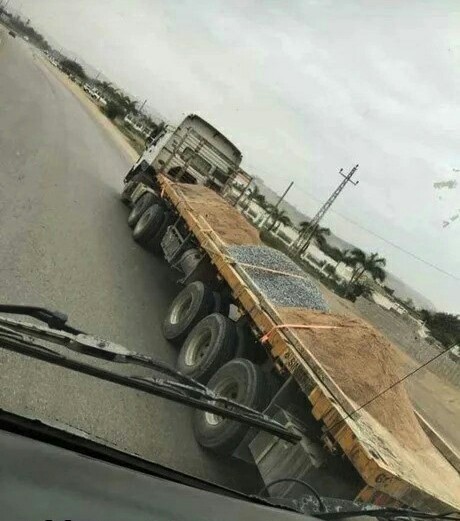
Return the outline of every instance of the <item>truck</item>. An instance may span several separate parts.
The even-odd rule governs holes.
[[[434,511],[457,510],[460,506],[460,479],[457,471],[432,443],[419,423],[405,387],[394,346],[364,320],[331,314],[315,283],[287,256],[263,243],[258,232],[237,207],[252,179],[240,168],[242,154],[234,144],[200,116],[189,114],[177,128],[162,126],[125,177],[121,198],[130,208],[128,223],[138,244],[163,257],[177,274],[177,282],[183,286],[164,316],[163,336],[178,347],[177,370],[209,387],[217,394],[262,412],[296,433],[302,440],[295,445],[205,411],[196,411],[193,418],[195,438],[204,449],[242,459],[256,466],[265,484],[276,497],[299,498],[307,484],[312,482],[322,495],[392,507],[403,506]]]

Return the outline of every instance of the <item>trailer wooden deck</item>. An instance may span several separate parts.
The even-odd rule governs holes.
[[[159,176],[163,196],[171,201],[207,253],[221,276],[225,279],[242,308],[252,319],[262,335],[269,335],[268,344],[275,363],[280,369],[291,373],[308,396],[314,417],[323,422],[329,439],[343,450],[366,484],[357,499],[383,505],[405,504],[417,508],[437,511],[460,509],[460,476],[430,441],[418,422],[404,384],[393,385],[401,376],[392,344],[365,321],[301,308],[288,308],[276,307],[254,288],[236,262],[227,255],[226,247],[231,245],[261,244],[257,231],[240,213],[217,194],[202,186],[174,183],[163,176]],[[333,326],[333,329],[285,327],[286,324],[322,326]]]

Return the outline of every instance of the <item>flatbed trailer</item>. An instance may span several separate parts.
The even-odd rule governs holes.
[[[253,371],[251,389],[259,388],[246,405],[263,410],[301,435],[303,441],[293,446],[254,430],[232,433],[232,443],[207,439],[202,430],[203,423],[218,431],[218,417],[200,417],[194,424],[196,439],[204,447],[245,459],[256,464],[266,485],[280,478],[302,478],[317,486],[322,494],[390,506],[403,505],[437,512],[460,509],[460,479],[457,471],[438,450],[422,429],[404,386],[397,349],[370,325],[361,320],[332,314],[315,301],[276,298],[264,284],[264,280],[284,289],[301,283],[321,294],[309,277],[294,263],[280,252],[264,246],[258,231],[236,207],[251,191],[251,178],[238,167],[242,156],[238,149],[214,127],[198,116],[190,115],[175,129],[166,129],[159,133],[126,176],[122,200],[133,205],[128,219],[135,240],[157,254],[163,254],[167,262],[180,273],[180,282],[185,286],[172,303],[166,315],[163,331],[167,340],[182,344],[178,357],[178,368],[224,395],[230,391],[220,387],[231,365]],[[290,483],[274,485],[269,492],[277,496],[300,497],[304,491]],[[252,249],[263,255],[250,262],[237,254]],[[271,264],[274,253],[285,258],[279,268]],[[256,400],[257,394],[265,394],[270,400]],[[203,334],[213,330],[210,339]]]
[[[312,416],[322,424],[322,441],[332,452],[344,455],[356,470],[362,481],[354,499],[381,505],[392,506],[402,505],[435,511],[458,509],[460,505],[460,481],[458,473],[437,450],[421,429],[403,383],[383,389],[380,381],[383,374],[395,383],[400,377],[392,359],[394,349],[384,337],[364,321],[302,308],[277,307],[252,285],[243,265],[229,256],[228,247],[234,245],[262,245],[258,231],[232,206],[217,193],[204,186],[174,182],[165,175],[157,175],[160,200],[173,215],[170,228],[182,226],[183,244],[199,246],[209,276],[211,265],[221,285],[229,289],[232,300],[263,344],[275,368],[285,378],[292,377],[308,398]],[[135,200],[144,192],[153,190],[141,184],[133,194]],[[342,356],[337,356],[337,339],[342,342]],[[167,233],[163,241],[168,259]],[[380,352],[380,356],[368,355],[371,350]],[[273,273],[274,276],[292,276],[285,273]],[[353,357],[349,349],[350,341],[354,346]],[[171,264],[177,267],[169,251]],[[373,381],[365,381],[370,374]],[[336,347],[329,353],[332,343]],[[348,376],[342,379],[340,372]],[[359,366],[350,371],[352,365]]]

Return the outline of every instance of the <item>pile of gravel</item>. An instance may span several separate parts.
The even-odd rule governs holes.
[[[266,246],[246,245],[240,246],[235,245],[227,248],[227,253],[236,263],[238,270],[248,283],[275,305],[281,307],[301,307],[325,311],[330,310],[317,286],[311,279],[299,266],[283,253],[275,249]],[[273,270],[281,271],[287,274],[272,273],[261,269],[241,265],[237,263],[247,264]],[[304,278],[293,277],[288,274],[297,275]]]

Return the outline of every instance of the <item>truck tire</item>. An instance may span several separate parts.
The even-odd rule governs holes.
[[[189,333],[198,322],[212,311],[214,303],[213,294],[211,289],[200,281],[196,281],[187,285],[176,297],[170,305],[163,323],[163,334],[166,339],[177,344],[183,342]]]
[[[162,252],[161,242],[165,234],[168,227],[175,221],[175,217],[174,213],[170,211],[166,211],[164,215],[163,221],[156,233],[150,238],[147,244],[147,248],[154,253],[158,255]]]
[[[153,193],[147,192],[139,198],[139,199],[134,205],[128,217],[128,225],[132,228],[134,228],[142,215],[147,208],[158,201],[158,199]]]
[[[184,374],[202,383],[206,383],[217,370],[234,357],[235,353],[237,338],[236,334],[235,323],[228,318],[218,313],[214,313],[202,319],[191,331],[187,337],[179,353],[177,364],[177,369]]]
[[[124,186],[122,191],[120,195],[121,200],[124,204],[129,205],[131,201],[131,195],[134,190],[136,186],[136,183],[132,180],[127,182]]]
[[[266,386],[266,379],[260,368],[248,360],[244,359],[234,359],[220,368],[209,381],[207,386],[217,394],[226,397],[251,408],[261,411],[269,404],[269,397]],[[195,438],[202,447],[221,454],[231,454],[243,440],[249,429],[246,425],[219,416],[205,411],[195,410],[193,418],[193,426]]]
[[[165,218],[164,208],[158,204],[153,204],[144,211],[137,222],[133,231],[133,237],[135,241],[144,246],[148,246],[149,242],[160,229]]]

